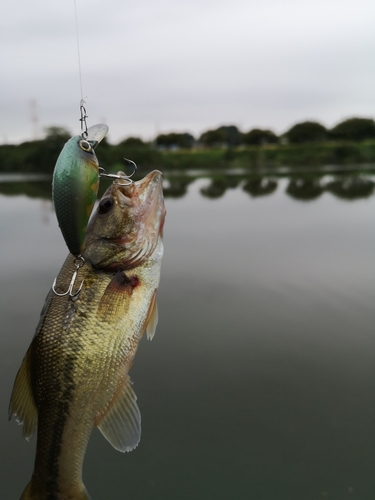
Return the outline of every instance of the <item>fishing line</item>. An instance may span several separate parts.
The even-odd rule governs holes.
[[[76,27],[76,31],[77,51],[78,59],[79,77],[80,85],[81,101],[81,105],[84,105],[85,103],[83,96],[83,88],[82,79],[81,62],[80,51],[79,38],[78,17],[77,13],[77,9],[76,0],[74,0],[75,19]]]
[[[113,178],[116,185],[129,186],[134,182],[131,178],[137,170],[137,165],[131,160],[124,158],[124,160],[133,166],[133,171],[129,176],[121,172],[117,174],[107,174],[104,168],[99,165],[96,158],[97,171],[92,174],[84,173],[85,162],[84,158],[81,172],[76,172],[70,167],[77,165],[80,171],[79,151],[71,154],[71,149],[65,150],[66,147],[70,148],[71,140],[64,147],[65,153],[64,160],[61,160],[63,151],[60,155],[55,167],[53,185],[53,192],[61,190],[65,187],[60,184],[59,178],[62,177],[68,182],[77,184],[76,192],[70,185],[67,192],[73,197],[80,198],[73,193],[80,193],[83,198],[83,213],[89,217],[93,204],[88,205],[91,195],[87,193],[94,193],[96,198],[99,177]],[[59,225],[69,249],[74,257],[74,269],[67,292],[58,291],[57,278],[53,281],[52,290],[55,295],[62,297],[69,295],[70,299],[74,301],[79,297],[84,281],[82,280],[77,290],[75,284],[80,268],[86,263],[80,252],[85,247],[80,238],[86,230],[88,218],[85,226],[79,223],[77,228],[73,227],[73,236],[67,230],[68,225],[75,221],[81,220],[82,214],[80,210],[81,205],[77,205],[79,213],[74,214],[67,206],[56,204],[54,197],[57,219],[62,221]],[[86,120],[88,116],[86,110],[86,104],[83,95],[83,89],[78,20],[77,7],[77,1],[74,0],[75,23],[80,89],[81,94],[80,107],[81,134],[78,147],[75,136],[76,147],[85,151],[92,150],[106,135],[108,131],[107,125],[99,124],[88,129]],[[85,141],[89,149],[81,146]],[[56,167],[60,173],[55,177]],[[69,168],[66,168],[65,162],[69,163]],[[76,163],[75,155],[78,159],[78,163]],[[94,181],[90,178],[94,174]],[[60,171],[64,172],[63,177]]]
[[[81,59],[80,52],[79,37],[78,18],[76,0],[74,0],[75,21],[76,27],[76,39],[77,45],[78,67],[79,71],[80,91],[81,95],[80,106],[80,110],[81,134],[82,138],[87,139],[88,135],[86,118],[88,117],[85,106],[86,105],[85,100],[83,96],[83,87],[82,78]]]

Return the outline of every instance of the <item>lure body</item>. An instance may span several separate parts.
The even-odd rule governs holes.
[[[53,175],[52,194],[59,226],[69,250],[75,256],[82,254],[87,225],[97,196],[99,184],[99,165],[94,148],[106,134],[108,130],[108,126],[99,124],[89,128],[87,139],[81,136],[72,137],[65,145],[57,160]]]

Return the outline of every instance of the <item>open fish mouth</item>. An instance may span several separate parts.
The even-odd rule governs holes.
[[[162,180],[162,175],[160,171],[154,170],[138,181],[129,183],[122,183],[120,178],[112,183],[103,196],[99,203],[97,211],[90,222],[86,236],[84,258],[91,262],[93,266],[107,269],[109,268],[138,265],[152,254],[158,243],[159,237],[162,237],[166,212],[164,202]]]
[[[129,185],[124,185],[119,182],[114,182],[111,187],[109,192],[105,195],[109,195],[122,210],[132,209],[133,217],[141,222],[141,226],[148,229],[153,233],[158,235],[162,230],[166,211],[165,210],[162,183],[162,172],[155,170],[150,173],[142,179]],[[116,243],[122,245],[126,239],[121,235],[113,237],[105,237],[106,241]]]
[[[113,196],[122,196],[126,199],[132,199],[133,203],[136,202],[140,204],[144,203],[149,198],[155,199],[160,202],[160,195],[162,198],[162,173],[156,169],[148,174],[142,179],[127,185],[120,182],[114,182],[112,186],[113,192]]]

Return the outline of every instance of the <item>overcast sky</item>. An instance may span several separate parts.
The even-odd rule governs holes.
[[[104,121],[110,128],[108,139],[114,143],[130,135],[150,139],[160,133],[187,131],[197,136],[205,130],[225,124],[235,124],[244,132],[256,127],[268,128],[280,134],[295,123],[306,120],[317,120],[329,128],[348,116],[375,117],[375,0],[76,0],[77,7],[83,90],[89,117],[88,126]],[[0,6],[0,76],[0,142],[18,142],[31,139],[37,134],[41,137],[46,126],[65,126],[74,134],[79,133],[79,103],[81,96],[78,60],[74,0],[4,0]]]

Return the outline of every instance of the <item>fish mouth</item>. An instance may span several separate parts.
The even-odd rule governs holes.
[[[155,170],[147,174],[143,179],[126,184],[121,182],[121,179],[115,181],[112,186],[114,191],[112,194],[116,196],[115,194],[122,195],[126,198],[135,200],[137,198],[139,203],[143,203],[146,198],[153,197],[155,196],[159,198],[160,194],[158,191],[162,192],[162,172]],[[127,176],[122,172],[118,172],[118,176],[125,177]]]
[[[115,181],[112,186],[112,195],[116,201],[119,206],[123,209],[129,208],[133,206],[133,200],[132,200],[134,192],[134,184],[124,185],[126,184],[121,184],[117,181]],[[121,173],[119,171],[118,175]]]
[[[155,170],[148,174],[141,180],[127,184],[122,183],[121,179],[113,182],[109,193],[121,210],[131,212],[133,219],[138,221],[138,231],[141,227],[148,234],[158,235],[162,233],[166,211],[165,210],[162,183],[163,177],[161,171]],[[129,240],[129,235],[125,234],[121,234],[111,237],[103,237],[107,242],[114,243],[120,246],[126,244]],[[117,174],[124,176],[122,171]]]
[[[164,204],[162,181],[162,173],[156,170],[151,172],[142,179],[136,182],[128,183],[120,179],[114,181],[103,196],[99,203],[98,208],[88,227],[87,235],[85,241],[84,258],[95,267],[106,270],[115,270],[133,267],[141,264],[153,254],[158,245],[163,234],[163,229],[166,212]]]
[[[137,207],[146,210],[151,211],[158,205],[162,205],[164,208],[164,202],[162,186],[162,181],[163,177],[161,171],[155,170],[147,174],[143,179],[127,184],[121,183],[121,180],[115,181],[112,185],[112,195],[116,200],[120,207]],[[124,172],[119,172],[118,175],[124,176]]]
[[[116,202],[120,208],[125,210],[130,207],[136,208],[135,207],[145,204],[149,204],[152,200],[156,203],[160,203],[164,205],[164,201],[162,187],[162,172],[155,170],[148,174],[142,179],[134,182],[129,179],[123,171],[116,172],[118,177],[107,190],[103,196],[103,198],[108,197],[112,197]]]
[[[164,221],[166,212],[164,204],[163,187],[163,174],[158,170],[153,170],[142,179],[127,186],[117,183],[112,184],[114,189],[112,193],[118,204],[123,208],[129,208],[135,221],[138,235],[137,240],[141,234],[143,234],[146,246],[155,246],[157,238],[163,231]],[[126,245],[129,241],[129,234],[124,234],[111,240],[118,245]]]

